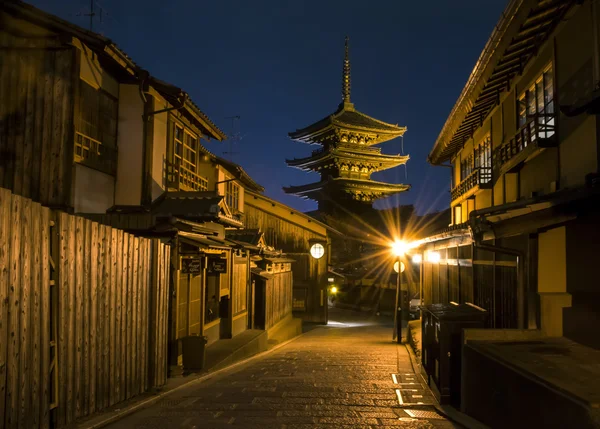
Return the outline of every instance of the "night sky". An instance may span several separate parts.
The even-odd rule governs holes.
[[[291,141],[286,133],[306,126],[334,112],[340,102],[344,36],[350,36],[350,58],[352,69],[352,100],[357,110],[384,121],[409,127],[404,139],[404,152],[412,156],[406,168],[400,167],[372,176],[376,180],[412,184],[410,191],[377,203],[376,208],[415,203],[418,213],[447,208],[449,204],[449,169],[428,166],[426,158],[508,0],[431,0],[427,1],[283,0],[256,1],[202,0],[98,0],[95,7],[104,9],[102,24],[95,19],[94,30],[110,38],[136,62],[158,78],[183,88],[201,109],[227,134],[232,134],[232,116],[240,115],[233,128],[242,138],[229,155],[229,143],[207,142],[209,150],[239,163],[265,190],[265,194],[302,211],[315,210],[316,203],[283,193],[280,187],[319,181],[319,175],[287,167],[284,159],[307,156],[317,147]],[[30,4],[89,29],[89,19],[79,15],[90,12],[90,0],[33,0]],[[402,139],[382,144],[385,153],[401,153]]]

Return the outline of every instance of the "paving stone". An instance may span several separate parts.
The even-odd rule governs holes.
[[[141,410],[107,427],[116,429],[123,428],[212,429],[233,428],[256,429],[367,429],[382,428],[447,429],[456,427],[453,423],[443,420],[414,419],[408,416],[399,404],[395,389],[400,388],[404,399],[430,401],[432,397],[428,389],[413,372],[406,349],[391,341],[391,328],[375,323],[368,322],[359,327],[345,328],[341,325],[318,328],[272,352],[220,373],[209,379],[182,388],[150,407]],[[396,374],[398,382],[411,384],[395,384],[391,375]],[[345,315],[332,312],[332,317]]]

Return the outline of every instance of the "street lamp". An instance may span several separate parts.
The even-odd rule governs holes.
[[[391,245],[393,255],[396,256],[397,260],[394,265],[394,268],[397,273],[396,292],[394,313],[393,340],[398,338],[398,342],[401,342],[402,334],[401,329],[398,331],[398,324],[399,296],[401,292],[401,282],[402,272],[404,272],[405,267],[400,258],[405,254],[408,249],[406,242],[402,240],[395,240]],[[409,309],[401,308],[402,320],[407,316],[404,313]],[[404,302],[406,300],[402,300],[402,307],[405,307]]]

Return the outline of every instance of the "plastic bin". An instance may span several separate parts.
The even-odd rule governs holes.
[[[208,337],[202,336],[190,336],[184,337],[181,339],[182,349],[182,358],[183,368],[185,372],[202,370],[205,366],[206,354],[206,346]]]

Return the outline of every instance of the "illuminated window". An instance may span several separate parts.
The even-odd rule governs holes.
[[[197,174],[198,168],[198,162],[201,150],[196,135],[186,128],[179,124],[173,122],[173,162],[175,165],[177,176],[176,182],[178,183],[182,190],[201,191],[208,191],[208,180]]]
[[[474,169],[480,169],[480,183],[488,183],[492,180],[491,173],[492,162],[491,145],[491,140],[488,134],[481,142],[474,151]]]
[[[467,178],[473,171],[473,155],[471,154],[461,161],[461,181]]]
[[[227,205],[232,209],[239,210],[239,196],[240,190],[239,185],[237,185],[234,181],[226,182],[226,189],[225,193],[226,201]]]
[[[553,95],[553,72],[551,64],[544,71],[527,90],[522,93],[518,99],[518,127],[522,128],[526,126],[532,131],[531,140],[534,140],[538,136],[542,138],[548,138],[554,135],[555,113]],[[537,136],[534,131],[537,124]]]

